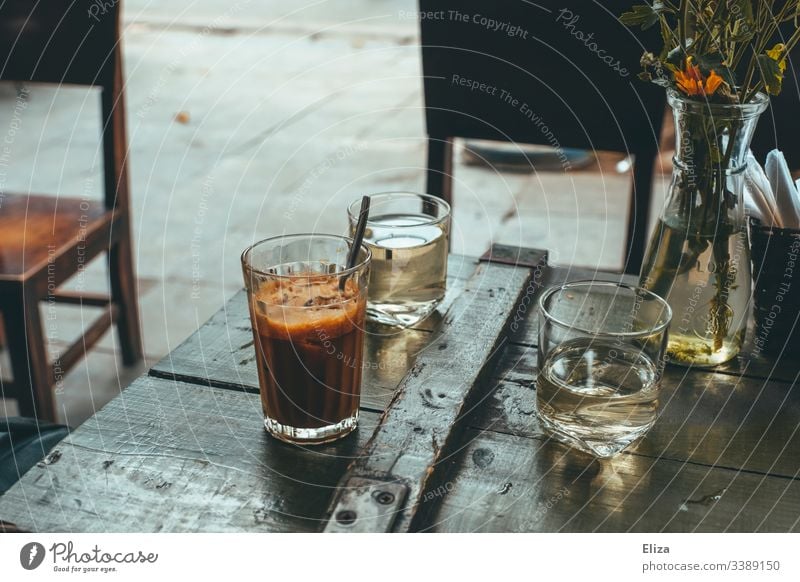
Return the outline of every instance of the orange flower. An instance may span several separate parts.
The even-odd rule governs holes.
[[[684,70],[675,70],[674,75],[677,87],[682,91],[689,96],[712,96],[724,81],[713,69],[705,80],[698,66],[692,64],[692,57],[686,57]]]

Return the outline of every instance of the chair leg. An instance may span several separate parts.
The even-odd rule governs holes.
[[[8,308],[3,312],[18,404],[22,416],[34,417],[51,422],[56,420],[53,392],[53,371],[48,358],[38,301],[34,296],[21,290],[13,299],[4,301]]]
[[[443,199],[452,206],[452,168],[453,146],[452,138],[436,138],[428,136],[428,155],[426,181],[426,193]]]
[[[111,85],[104,87],[102,94],[102,105],[104,124],[103,140],[104,150],[104,170],[106,205],[109,209],[113,209],[124,215],[118,223],[118,240],[109,250],[109,270],[112,301],[118,306],[117,327],[124,364],[129,366],[141,361],[143,353],[134,267],[132,256],[129,208],[129,184],[127,162],[128,148],[125,124],[125,97],[123,89],[123,77],[121,47],[117,45],[114,52],[114,73]]]
[[[626,246],[626,259],[624,269],[625,273],[639,275],[648,239],[648,224],[651,204],[654,166],[656,157],[652,154],[641,154],[634,159],[631,209],[629,215]]]
[[[138,301],[129,232],[126,228],[119,241],[109,251],[109,270],[112,301],[118,306],[118,312],[116,324],[122,353],[123,363],[127,366],[134,365],[142,359],[143,353],[141,332],[138,309]]]

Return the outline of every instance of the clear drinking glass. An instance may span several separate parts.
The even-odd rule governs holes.
[[[664,365],[671,309],[663,299],[649,291],[630,285],[599,281],[576,281],[549,289],[541,297],[539,303],[541,315],[539,332],[537,394],[537,414],[545,429],[558,440],[601,458],[610,457],[620,452],[649,430],[657,418],[658,396]]]
[[[373,256],[370,280],[370,293],[367,311],[369,319],[385,324],[405,327],[418,323],[433,311],[445,295],[450,224],[450,207],[444,200],[429,195],[406,192],[390,192],[372,195],[369,219],[366,226],[364,242],[371,251]],[[351,237],[355,231],[361,203],[360,199],[351,204],[348,208]]]
[[[361,385],[365,314],[371,252],[362,244],[355,267],[346,270],[346,257],[353,240],[333,235],[301,234],[271,238],[255,244],[244,251],[241,258],[252,323],[265,428],[274,437],[291,443],[317,444],[335,440],[354,430],[357,425]]]

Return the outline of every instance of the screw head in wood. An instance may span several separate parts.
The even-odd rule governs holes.
[[[379,491],[381,490],[373,492],[373,498],[380,504],[384,505],[388,505],[394,502],[395,498],[394,494],[387,491]]]

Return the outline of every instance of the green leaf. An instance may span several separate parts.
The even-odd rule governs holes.
[[[713,53],[708,53],[695,57],[694,61],[700,68],[703,73],[706,74],[711,70],[716,70],[719,74],[719,69],[724,68],[724,56],[718,52]]]
[[[671,47],[675,44],[675,39],[678,37],[677,32],[672,30],[666,19],[662,18],[660,24],[660,30],[662,41],[662,48],[660,54],[660,59],[665,60]]]
[[[730,21],[731,33],[729,40],[733,42],[741,42],[746,41],[754,37],[756,33],[756,23],[754,18],[751,0],[728,0],[728,4],[727,9]]]
[[[734,71],[726,64],[722,53],[717,52],[715,53],[708,53],[700,56],[695,59],[695,63],[699,66],[702,73],[707,77],[712,70],[722,77],[729,87],[736,88],[736,81]]]
[[[643,5],[636,5],[632,7],[632,11],[621,14],[620,21],[625,25],[631,27],[640,26],[642,30],[646,30],[656,24],[659,19],[659,11],[653,6],[645,4]]]
[[[757,56],[757,64],[764,84],[769,94],[774,95],[778,95],[781,91],[783,74],[780,69],[779,63],[767,54]]]
[[[753,5],[752,0],[728,0],[728,4],[727,9],[734,22],[740,22],[752,29],[755,27],[755,21],[753,11]]]
[[[665,69],[664,62],[649,52],[644,52],[640,60],[643,72],[639,74],[639,78],[665,87],[670,86],[671,74],[669,77]]]
[[[752,38],[754,33],[749,33],[745,34],[737,32],[735,32],[728,37],[729,42],[735,42],[737,43],[742,42],[746,42]]]

